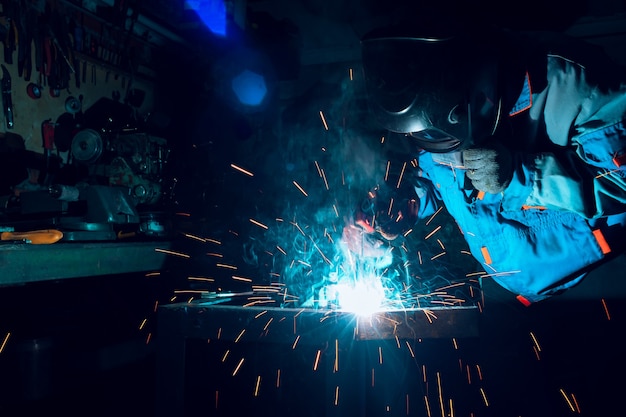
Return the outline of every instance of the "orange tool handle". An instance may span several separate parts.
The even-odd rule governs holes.
[[[0,235],[0,240],[26,240],[33,244],[51,244],[56,242],[63,238],[63,234],[61,231],[53,229],[48,229],[44,230],[39,230],[24,232],[2,232]]]

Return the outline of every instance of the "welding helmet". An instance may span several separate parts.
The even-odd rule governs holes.
[[[382,127],[393,132],[406,134],[414,140],[419,148],[432,152],[441,153],[464,149],[492,135],[498,123],[499,111],[497,57],[486,35],[471,34],[457,25],[436,23],[432,28],[403,25],[373,31],[361,38],[362,54],[369,109]]]

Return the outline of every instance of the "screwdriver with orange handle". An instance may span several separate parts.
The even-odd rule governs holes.
[[[24,232],[6,231],[0,233],[0,240],[5,241],[26,241],[32,244],[52,244],[57,242],[63,238],[63,234],[61,231],[53,229],[45,229],[43,230],[37,230]]]

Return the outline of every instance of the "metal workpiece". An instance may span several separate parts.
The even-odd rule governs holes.
[[[201,302],[182,303],[160,306],[160,318],[175,327],[187,338],[218,338],[225,341],[262,341],[274,343],[293,343],[296,337],[300,337],[298,343],[307,344],[318,344],[322,341],[338,339],[368,340],[403,339],[454,338],[478,337],[479,312],[477,307],[443,307],[421,308],[377,312],[370,315],[362,315],[336,310],[293,308],[283,308],[254,306],[246,307],[231,305],[205,303]]]

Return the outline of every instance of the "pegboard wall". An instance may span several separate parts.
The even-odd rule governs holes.
[[[102,13],[93,13],[69,2],[4,0],[0,4],[0,49],[1,78],[6,82],[10,77],[10,92],[6,92],[2,110],[7,108],[6,96],[10,94],[13,117],[13,126],[9,127],[5,112],[0,113],[1,117],[0,131],[20,135],[27,150],[43,152],[42,123],[48,120],[55,121],[68,110],[66,104],[74,98],[82,101],[81,111],[85,111],[103,97],[126,102],[130,94],[139,91],[143,99],[133,106],[138,118],[150,113],[154,105],[154,80],[148,75],[139,73],[143,68],[146,72],[149,67],[145,58],[154,46],[131,35],[123,18],[115,19],[114,14],[104,17]]]

